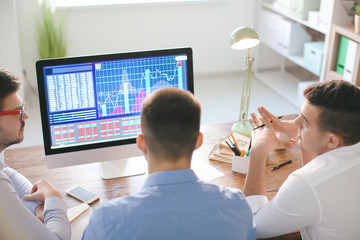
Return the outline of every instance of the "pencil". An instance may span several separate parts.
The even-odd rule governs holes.
[[[261,128],[265,126],[265,124],[263,124],[259,126],[252,129],[255,130]],[[280,119],[284,116],[279,116],[278,119]],[[272,122],[271,120],[270,122]]]

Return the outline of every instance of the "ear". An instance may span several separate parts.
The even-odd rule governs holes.
[[[145,154],[143,155],[146,155],[148,151],[145,139],[143,134],[141,133],[140,133],[137,138],[136,140],[137,146],[139,149],[140,150]]]
[[[203,140],[203,135],[200,131],[199,134],[200,135],[198,135],[195,147],[194,151],[195,150],[202,146]]]
[[[343,146],[343,141],[342,137],[336,134],[332,133],[328,133],[328,137],[327,146],[330,150]]]

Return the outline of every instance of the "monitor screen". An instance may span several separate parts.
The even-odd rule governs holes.
[[[50,168],[99,161],[111,160],[115,157],[129,157],[142,154],[134,147],[137,135],[141,132],[140,117],[142,101],[152,92],[159,88],[174,87],[193,92],[193,75],[192,52],[191,48],[169,49],[144,51],[53,59],[39,60],[36,65],[44,145],[47,164]],[[86,150],[91,150],[93,157],[82,158]],[[68,154],[64,156],[53,158],[62,154]]]

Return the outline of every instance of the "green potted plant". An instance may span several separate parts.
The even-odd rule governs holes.
[[[67,53],[68,44],[67,43],[64,25],[64,19],[59,16],[55,15],[55,11],[51,8],[49,4],[45,0],[40,6],[40,14],[36,21],[37,39],[36,37],[37,42],[39,58],[41,59],[54,58],[65,57]]]
[[[356,11],[354,19],[355,29],[356,34],[357,33],[360,33],[360,5],[359,3],[356,7]]]

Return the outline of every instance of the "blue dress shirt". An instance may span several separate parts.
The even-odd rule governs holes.
[[[191,169],[156,172],[149,175],[140,192],[131,196],[126,196],[104,203],[95,210],[85,231],[82,239],[86,240],[125,239],[187,240],[192,239],[256,239],[256,232],[251,210],[241,190],[216,185],[200,181]]]

